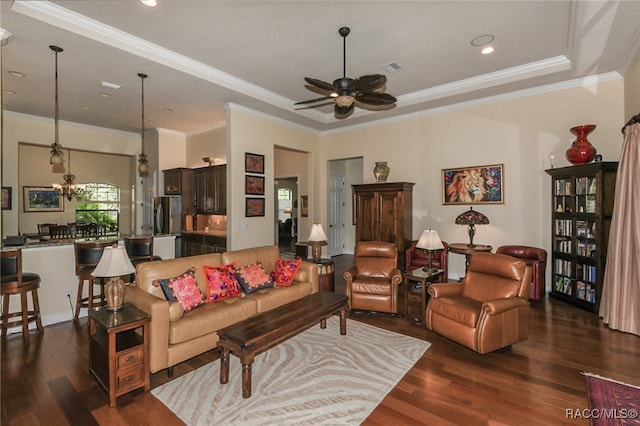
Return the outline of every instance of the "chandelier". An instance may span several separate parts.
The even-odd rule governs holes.
[[[59,124],[58,101],[58,53],[63,52],[63,49],[57,46],[52,45],[48,47],[55,52],[55,122],[55,135],[54,142],[51,146],[51,151],[50,164],[54,166],[58,165],[62,165],[64,160],[63,157],[62,147],[59,143]]]
[[[142,142],[141,152],[139,156],[138,172],[140,177],[144,177],[148,176],[149,172],[148,160],[146,155],[144,152],[144,94],[144,79],[148,77],[145,73],[141,73],[136,74],[141,78],[141,144]]]
[[[60,195],[66,197],[68,201],[72,200],[74,196],[83,195],[85,192],[85,186],[81,184],[74,184],[75,176],[71,172],[71,150],[68,150],[68,173],[63,175],[64,183],[62,184],[52,184],[55,191]]]

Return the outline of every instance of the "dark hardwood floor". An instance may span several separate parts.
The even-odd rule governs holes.
[[[432,342],[432,346],[365,421],[366,425],[412,424],[531,425],[588,424],[587,420],[567,419],[566,409],[587,409],[585,378],[579,373],[586,371],[640,386],[640,337],[610,330],[603,325],[598,317],[556,300],[547,298],[542,302],[532,304],[529,340],[513,346],[510,352],[479,355],[402,317],[384,314],[352,313],[350,318]],[[43,335],[32,331],[30,345],[25,346],[19,332],[1,340],[1,425],[182,425],[181,421],[151,394],[138,391],[119,398],[117,408],[109,409],[107,397],[90,378],[88,372],[88,327],[86,317],[77,323],[67,322],[46,327]],[[219,359],[215,350],[175,366],[176,377]],[[345,292],[341,272],[351,265],[351,256],[334,257],[336,268],[336,292]],[[151,376],[152,389],[169,381],[165,371]]]

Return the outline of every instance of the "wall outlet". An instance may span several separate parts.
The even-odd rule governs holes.
[[[67,289],[65,293],[66,297],[71,297],[71,290],[69,289]]]

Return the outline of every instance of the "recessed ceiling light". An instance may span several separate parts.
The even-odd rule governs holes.
[[[92,109],[88,106],[82,106],[81,109],[84,110],[89,110]]]
[[[492,35],[488,34],[486,35],[482,35],[475,38],[471,41],[471,45],[478,47],[485,46],[489,44],[494,41],[495,37]]]
[[[20,77],[21,78],[27,76],[24,73],[16,71],[11,71],[13,70],[7,72],[10,74],[16,77]]]
[[[162,109],[164,112],[171,113],[174,111],[170,108],[165,107],[165,108]]]
[[[16,93],[16,92],[12,90],[4,89],[3,92],[10,95],[15,95]]]
[[[486,46],[481,50],[481,54],[485,55],[493,53],[495,49],[491,46]]]
[[[100,83],[99,84],[104,87],[117,90],[121,88],[121,86],[117,84],[104,81],[100,81]]]
[[[106,93],[100,93],[100,97],[101,96],[105,98],[110,98],[111,96],[110,94]]]
[[[155,0],[140,0],[141,3],[146,6],[151,7],[156,7],[157,5],[157,1]]]

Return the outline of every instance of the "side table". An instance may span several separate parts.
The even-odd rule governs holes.
[[[309,259],[306,261],[317,264],[318,270],[318,287],[319,291],[324,291],[335,292],[335,279],[334,264],[333,260],[329,259],[319,258],[321,259]]]
[[[443,274],[444,270],[440,269],[436,269],[432,272],[425,271],[422,267],[405,274],[404,281],[406,289],[405,298],[405,316],[414,318],[415,322],[424,322],[426,312],[427,292],[427,288],[430,283],[436,280]],[[419,285],[412,284],[419,281]]]
[[[492,246],[488,245],[471,245],[464,243],[449,243],[449,251],[457,254],[461,254],[465,255],[465,274],[467,272],[471,255],[475,252],[489,252],[492,250]]]
[[[149,336],[150,316],[129,303],[116,312],[109,311],[104,307],[92,309],[88,311],[90,336],[89,369],[90,374],[101,388],[109,395],[109,407],[115,407],[117,397],[143,387],[145,392],[149,391],[150,387],[149,354]]]

